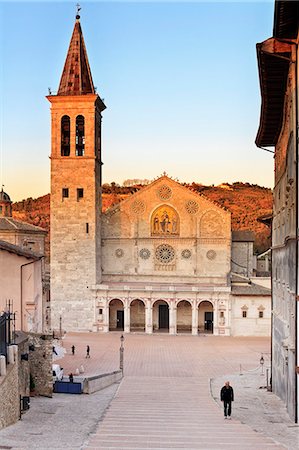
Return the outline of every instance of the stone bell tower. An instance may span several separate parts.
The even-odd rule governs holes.
[[[51,104],[52,135],[51,140],[51,247],[51,294],[52,328],[57,331],[60,327],[64,330],[83,331],[92,330],[94,319],[94,301],[91,287],[101,281],[101,231],[100,226],[101,204],[101,113],[106,107],[100,97],[95,91],[80,23],[80,17],[77,13],[75,24],[57,94],[46,96]]]

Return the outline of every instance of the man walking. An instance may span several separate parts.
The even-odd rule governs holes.
[[[87,345],[86,354],[86,358],[90,358],[90,349],[89,345]]]
[[[231,419],[232,401],[234,401],[234,393],[233,389],[230,385],[229,381],[226,381],[220,392],[220,396],[222,403],[223,401],[224,409],[224,419]]]

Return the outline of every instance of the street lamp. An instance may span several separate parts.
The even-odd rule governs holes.
[[[261,375],[264,375],[264,361],[263,354],[262,354],[260,359],[260,363],[262,370]]]
[[[120,338],[120,370],[122,371],[122,375],[123,375],[124,365],[124,345],[123,347],[124,339],[125,339],[123,335],[123,333]]]

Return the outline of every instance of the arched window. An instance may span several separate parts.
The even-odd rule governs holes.
[[[82,115],[78,115],[76,119],[76,156],[84,156],[85,140],[85,133],[84,118]]]
[[[62,117],[61,122],[61,156],[69,156],[70,154],[70,117],[66,115]]]

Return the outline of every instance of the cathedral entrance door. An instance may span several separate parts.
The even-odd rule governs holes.
[[[205,312],[205,324],[204,329],[207,331],[213,332],[213,312]]]
[[[164,328],[169,328],[169,310],[168,305],[166,305],[162,304],[164,305],[159,305],[159,329]]]
[[[124,310],[117,310],[117,329],[119,329],[123,330],[124,328]]]

